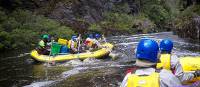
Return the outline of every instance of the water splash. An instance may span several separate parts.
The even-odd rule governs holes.
[[[55,82],[56,81],[44,81],[42,82],[36,82],[29,85],[23,86],[24,87],[43,87],[51,84]]]
[[[88,69],[88,67],[76,67],[78,68],[73,68],[73,69],[62,73],[62,78],[65,79],[73,75],[80,73],[80,71]]]

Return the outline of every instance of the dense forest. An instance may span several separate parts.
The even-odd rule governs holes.
[[[54,36],[59,37],[65,38],[69,39],[72,34],[79,34],[77,33],[85,34],[93,32],[101,33],[107,35],[133,34],[140,33],[148,33],[164,31],[173,31],[182,37],[187,38],[195,39],[199,39],[200,25],[200,0],[1,0],[0,3],[0,49],[17,49],[26,47],[35,46],[40,38],[41,34],[47,33]]]

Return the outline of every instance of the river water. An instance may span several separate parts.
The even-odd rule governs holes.
[[[73,60],[66,62],[60,63],[56,63],[56,65],[52,65],[47,63],[34,63],[30,56],[28,52],[6,52],[0,54],[0,87],[19,87],[23,86],[28,87],[42,87],[40,86],[48,87],[84,87],[118,87],[121,83],[125,74],[126,69],[134,65],[135,59],[134,53],[134,49],[141,38],[151,38],[159,42],[161,40],[165,38],[173,39],[174,43],[174,47],[173,54],[179,56],[188,56],[186,55],[195,56],[200,56],[200,47],[199,43],[192,43],[180,38],[177,36],[172,34],[172,32],[161,32],[163,33],[141,34],[126,36],[113,36],[107,38],[107,42],[112,42],[115,46],[111,54],[111,55],[116,57],[106,57],[102,59],[97,59],[89,58],[83,61],[77,60]]]

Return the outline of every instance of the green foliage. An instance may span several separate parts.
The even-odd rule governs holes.
[[[169,18],[169,14],[166,9],[165,10],[162,6],[156,5],[152,5],[150,9],[148,14],[149,18],[155,22],[155,23],[159,23],[162,22],[162,24],[165,20],[169,19],[168,16]]]
[[[181,1],[182,0],[147,0],[143,1],[143,0],[139,3],[142,5],[141,8],[141,13],[143,13],[152,21],[156,24],[157,29],[159,29],[159,31],[163,31],[165,27],[171,27],[170,24],[172,24],[172,23],[176,17],[179,13],[179,11],[181,7],[180,5]]]
[[[121,33],[125,32],[131,34],[136,33],[138,29],[139,30],[142,30],[143,33],[145,33],[149,32],[155,27],[153,22],[151,21],[146,17],[143,14],[135,16],[121,13],[119,13],[108,12],[104,14],[104,20],[99,23],[95,23],[90,25],[89,30],[95,31],[98,32],[106,32],[115,33],[117,32],[113,32],[111,31],[123,32]]]
[[[0,12],[0,17],[1,15],[0,19],[0,23],[7,19],[7,15],[6,17],[5,12],[1,11]],[[1,9],[0,8],[0,10],[1,10]]]
[[[182,4],[186,1],[178,0],[135,0],[133,9],[137,9],[140,13],[131,14],[131,9],[127,1],[123,1],[119,3],[114,3],[104,0],[105,4],[112,4],[109,9],[104,9],[105,5],[96,6],[96,3],[88,3],[94,1],[88,1],[87,0],[88,4],[81,4],[86,2],[81,2],[77,0],[53,0],[43,1],[46,3],[42,3],[38,0],[32,1],[28,0],[13,0],[9,2],[9,6],[0,7],[0,48],[17,48],[27,46],[31,44],[36,44],[38,40],[40,35],[46,33],[57,36],[57,37],[68,38],[75,32],[68,27],[62,25],[58,22],[47,18],[42,15],[36,15],[33,13],[38,13],[46,15],[50,13],[58,4],[56,3],[65,3],[62,5],[72,7],[72,10],[80,11],[80,13],[74,12],[71,14],[75,16],[74,26],[73,23],[71,26],[78,30],[83,28],[86,30],[88,27],[85,21],[84,16],[89,16],[93,17],[96,13],[90,15],[90,9],[85,8],[85,5],[90,7],[94,7],[95,9],[100,7],[100,11],[97,11],[102,15],[102,19],[99,17],[94,23],[90,24],[89,29],[91,31],[107,33],[119,33],[123,32],[123,34],[129,33],[130,34],[140,31],[146,33],[159,30],[158,28],[162,29],[165,26],[169,24],[169,26],[176,17],[176,21],[180,22],[175,22],[177,26],[181,26],[187,22],[193,15],[200,15],[200,9],[199,11],[200,6],[196,5],[188,8],[183,12],[179,14],[179,10],[183,8]],[[25,10],[16,10],[19,9],[24,9],[33,10],[36,12],[32,12]],[[5,11],[1,8],[6,8],[7,10]],[[155,24],[158,26],[155,29]],[[35,7],[39,7],[36,10]],[[12,12],[10,13],[4,13],[6,12]],[[62,10],[64,9],[59,9]]]
[[[171,19],[173,19],[180,13],[180,9],[182,9],[182,5],[181,4],[182,0],[165,0],[163,6],[165,10],[166,8],[167,12],[169,12]]]
[[[101,32],[101,28],[102,29],[100,25],[95,23],[94,23],[90,25],[89,30],[97,32]]]
[[[112,30],[117,31],[127,31],[132,27],[134,19],[135,18],[131,15],[120,13],[106,12],[102,15],[104,15],[104,20],[99,23],[95,24],[91,24],[91,25],[89,29],[95,31],[105,31],[103,32],[111,30],[112,32]]]
[[[130,11],[130,7],[129,9],[128,3],[121,3],[119,4],[115,4],[112,9],[113,12],[124,13],[129,13]]]
[[[75,32],[71,29],[70,28],[65,26],[61,26],[61,27],[56,28],[58,29],[54,29],[48,34],[51,34],[61,38],[64,38],[71,39],[71,35],[75,34]]]
[[[175,28],[176,30],[180,29],[184,29],[185,26],[192,26],[194,25],[189,25],[189,24],[191,21],[193,17],[198,16],[200,15],[200,5],[195,5],[188,7],[188,8],[181,12],[179,16],[174,20]]]
[[[188,17],[188,18],[196,15],[200,15],[200,5],[195,5],[191,6],[184,10],[179,16],[180,17]]]
[[[6,32],[1,30],[0,33],[0,49],[5,47],[9,47],[9,46],[11,43],[11,35],[10,37],[9,33]]]
[[[157,24],[158,24],[166,23],[164,22],[170,18],[170,14],[169,10],[170,12],[169,8],[166,7],[166,4],[163,5],[162,0],[147,0],[145,3],[143,8],[142,9],[143,12],[153,21]]]
[[[123,14],[107,12],[108,13],[104,13],[105,20],[101,23],[104,27],[104,25],[107,26],[108,28],[112,28],[120,30],[126,30],[130,29],[134,19],[135,18],[131,15]]]
[[[31,44],[36,42],[37,40],[38,34],[37,33],[32,31],[32,30],[19,29],[15,29],[10,33],[12,37],[11,41],[14,43],[11,44],[13,48],[21,47],[25,47],[26,45],[29,46]]]
[[[5,48],[15,48],[30,47],[31,44],[35,44],[38,42],[38,38],[39,40],[41,34],[47,33],[51,35],[54,35],[58,37],[62,37],[66,38],[67,37],[69,38],[74,32],[73,30],[68,27],[60,25],[60,23],[56,21],[52,20],[40,15],[35,15],[31,12],[26,10],[17,10],[15,11],[9,15],[4,15],[6,14],[2,11],[0,11],[0,40],[0,49]]]

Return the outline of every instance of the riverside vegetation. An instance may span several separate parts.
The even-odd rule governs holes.
[[[1,0],[0,3],[0,50],[9,49],[22,49],[26,47],[33,47],[37,45],[37,42],[41,35],[42,34],[47,33],[54,36],[59,37],[65,38],[69,39],[72,34],[76,34],[80,33],[84,34],[92,32],[96,32],[103,33],[106,35],[132,34],[139,33],[148,33],[164,31],[170,31],[172,30],[182,37],[188,37],[194,39],[199,39],[199,33],[194,33],[200,30],[199,21],[198,23],[200,13],[199,4],[199,0],[135,0],[33,0]],[[181,33],[181,31],[185,31]]]

